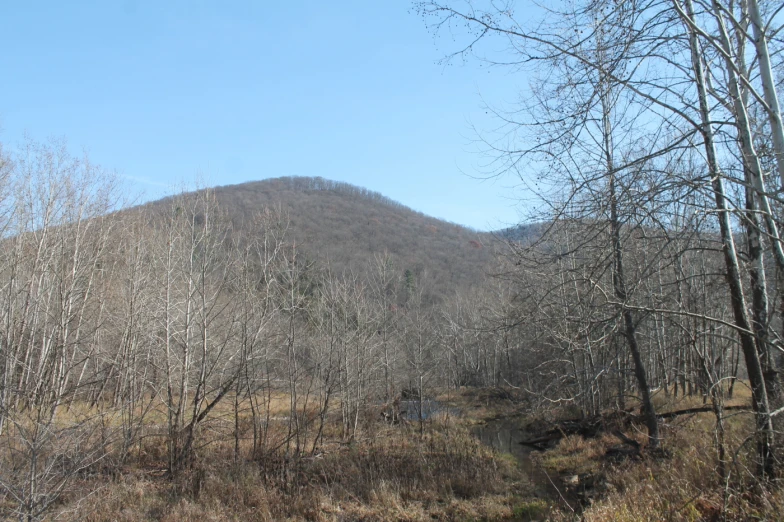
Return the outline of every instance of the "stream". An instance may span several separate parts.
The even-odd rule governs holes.
[[[519,427],[519,419],[498,419],[475,427],[472,432],[482,443],[495,449],[501,453],[511,454],[517,461],[519,467],[528,477],[535,496],[557,500],[561,500],[561,493],[556,486],[561,480],[556,477],[550,477],[538,466],[533,462],[532,453],[536,450],[519,442],[529,439],[533,436]]]
[[[493,448],[500,453],[510,454],[516,459],[518,466],[528,478],[531,492],[537,497],[550,499],[561,503],[568,502],[572,507],[579,505],[574,491],[567,491],[561,478],[557,476],[550,476],[533,462],[532,455],[536,450],[532,447],[521,444],[522,441],[531,439],[536,435],[527,432],[520,428],[520,418],[509,418],[492,420],[484,424],[476,426],[472,429],[472,434],[484,444]],[[421,402],[422,420],[427,419],[433,415],[447,411],[451,415],[461,416],[461,412],[453,408],[448,408],[434,399],[425,399]],[[401,413],[408,421],[415,421],[419,419],[420,402],[416,400],[406,400],[401,402]]]
[[[452,416],[460,416],[460,412],[457,408],[448,407],[440,402],[432,399],[423,399],[420,405],[420,401],[415,399],[408,399],[400,402],[400,413],[406,420],[411,422],[418,421],[420,417],[420,406],[421,408],[421,419],[428,420],[431,416],[444,413],[447,413]]]

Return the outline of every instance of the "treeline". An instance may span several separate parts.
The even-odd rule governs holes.
[[[348,195],[372,204],[377,207],[383,206],[398,210],[402,210],[424,220],[436,221],[443,225],[447,225],[465,230],[477,232],[467,226],[435,219],[421,212],[412,209],[376,191],[344,182],[326,179],[321,177],[295,176],[285,176],[276,178],[269,178],[262,181],[250,182],[239,185],[231,185],[215,187],[218,193],[230,193],[239,188],[246,190],[251,190],[255,189],[280,191],[283,187],[288,190],[301,192],[312,191],[325,191]]]
[[[296,190],[312,190],[335,191],[373,201],[375,203],[397,208],[409,208],[396,201],[377,192],[373,191],[344,182],[329,180],[319,177],[284,177],[279,180]]]

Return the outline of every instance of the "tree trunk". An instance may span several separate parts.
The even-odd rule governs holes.
[[[693,27],[693,8],[691,0],[685,0],[686,13],[680,6],[678,0],[674,2],[682,16],[687,18],[684,22],[689,35],[695,83],[698,93],[703,136],[707,162],[715,199],[728,285],[730,292],[732,310],[740,339],[752,392],[753,406],[756,413],[756,427],[758,443],[759,471],[763,476],[773,472],[772,446],[773,436],[766,390],[756,344],[747,312],[746,301],[743,291],[742,282],[721,173],[716,155],[709,107],[707,100],[705,75],[702,64],[699,42]]]

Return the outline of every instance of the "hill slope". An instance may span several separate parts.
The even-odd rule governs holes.
[[[420,280],[424,280],[433,293],[443,297],[457,289],[467,289],[481,281],[493,258],[492,245],[495,240],[491,234],[478,232],[416,212],[377,193],[348,184],[317,178],[284,177],[214,188],[220,207],[228,210],[233,221],[240,222],[266,206],[280,208],[291,220],[288,235],[307,256],[338,272],[347,269],[363,272],[376,254],[387,252],[392,256],[395,270],[402,276],[408,269]]]

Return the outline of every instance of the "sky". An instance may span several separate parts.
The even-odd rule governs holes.
[[[477,153],[476,137],[497,124],[483,109],[485,103],[510,103],[526,85],[525,79],[508,71],[487,68],[476,61],[439,64],[455,43],[447,36],[434,36],[406,0],[370,1],[163,1],[45,1],[5,2],[0,9],[0,142],[13,146],[27,136],[37,140],[65,137],[72,151],[86,151],[93,162],[117,171],[133,190],[144,191],[143,199],[158,199],[184,184],[225,185],[281,176],[319,176],[368,188],[424,213],[484,231],[517,223],[522,204],[512,175],[485,180],[487,157]]]

